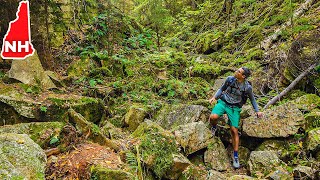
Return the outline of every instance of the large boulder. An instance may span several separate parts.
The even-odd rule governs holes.
[[[32,122],[30,123],[21,123],[13,125],[10,125],[0,126],[0,134],[5,133],[27,134],[29,135],[31,139],[43,148],[45,148],[49,145],[52,138],[54,138],[58,137],[64,125],[64,123],[60,122]]]
[[[0,118],[4,119],[7,123],[7,124],[11,124],[11,121],[16,122],[16,120],[20,118],[18,117],[21,116],[27,118],[36,118],[37,112],[36,114],[35,107],[40,106],[41,103],[35,101],[29,97],[24,95],[16,89],[13,87],[8,85],[0,84],[0,106],[1,110],[0,111],[9,111],[12,113],[5,114],[1,113]],[[2,122],[0,122],[0,125],[3,125]],[[14,113],[14,111],[16,112],[18,113]]]
[[[264,118],[257,118],[253,116],[243,120],[243,131],[245,135],[254,137],[265,138],[283,137],[287,137],[296,133],[300,127],[304,127],[304,117],[300,110],[294,105],[288,107],[285,103],[284,105],[277,106],[267,110],[264,113]]]
[[[251,175],[255,175],[255,176],[259,175],[266,176],[270,173],[276,170],[276,167],[280,166],[282,163],[282,162],[277,156],[274,152],[270,151],[252,151],[250,155],[249,162],[248,161],[249,168]]]
[[[228,169],[230,166],[230,159],[228,156],[227,151],[224,146],[221,140],[217,137],[213,138],[208,146],[208,148],[204,155],[204,160],[207,166],[214,170],[220,171],[224,171]]]
[[[138,127],[132,134],[132,136],[140,140],[139,148],[142,153],[142,160],[149,169],[151,169],[158,178],[162,178],[163,177],[172,170],[174,165],[175,165],[174,160],[174,154],[179,154],[177,144],[173,135],[171,132],[165,130],[160,126],[156,123],[149,120],[144,121],[146,122],[141,123]],[[176,172],[179,173],[181,172]]]
[[[0,84],[0,118],[3,121],[0,121],[0,125],[9,124],[14,124],[23,122],[38,121],[67,121],[67,112],[70,107],[74,109],[85,117],[88,121],[93,122],[99,122],[105,112],[103,102],[98,99],[88,97],[69,94],[64,95],[52,93],[44,93],[40,96],[35,98],[30,98],[30,95],[28,95],[21,89],[14,88],[13,86],[8,85]]]
[[[201,121],[205,122],[208,120],[209,116],[209,110],[206,108],[202,106],[196,105],[168,105],[161,109],[156,118],[156,122],[166,129],[171,129],[180,125],[182,125],[193,122]]]
[[[145,117],[146,117],[147,113],[147,111],[142,107],[132,106],[126,114],[124,118],[125,118],[125,124],[129,126],[130,127],[128,127],[130,131],[134,131],[140,124],[141,123],[143,122]]]
[[[8,77],[11,78],[16,79],[20,81],[25,84],[34,85],[38,85],[43,89],[49,89],[56,88],[56,86],[55,85],[47,75],[44,70],[39,59],[37,52],[35,51],[33,55],[28,57],[23,60],[13,60],[12,63],[11,68],[8,73]]]
[[[196,122],[190,123],[183,125],[178,126],[173,132],[175,136],[177,142],[181,145],[184,150],[185,154],[188,155],[193,153],[208,146],[208,145],[211,141],[209,140],[213,137],[210,131],[202,121],[199,122]]]
[[[44,152],[39,145],[34,142],[30,139],[28,135],[24,134],[4,133],[0,135],[0,179],[45,179],[46,156]]]
[[[313,151],[315,152],[320,150],[320,128],[315,128],[317,129],[314,129],[308,132],[308,135],[306,140],[307,148],[308,151]]]

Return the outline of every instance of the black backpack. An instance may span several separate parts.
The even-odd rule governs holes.
[[[240,90],[241,92],[241,101],[239,105],[241,107],[245,104],[246,104],[248,97],[247,89],[250,84],[251,87],[251,82],[246,80],[245,81],[245,87],[244,91]],[[232,87],[236,81],[237,79],[234,77],[232,77],[227,83],[228,88],[230,85],[231,89]]]

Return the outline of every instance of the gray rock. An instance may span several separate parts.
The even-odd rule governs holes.
[[[308,132],[308,135],[306,141],[307,146],[307,150],[312,151],[319,151],[320,147],[320,128],[315,128],[317,129],[314,129]]]
[[[314,175],[315,171],[316,170],[314,170],[310,167],[298,165],[298,166],[293,169],[294,178],[297,179],[314,179],[315,177]]]
[[[264,118],[257,118],[253,116],[243,120],[243,131],[246,135],[254,137],[264,138],[283,137],[287,137],[296,133],[300,127],[304,127],[304,117],[300,110],[296,107],[294,105],[290,106],[284,105],[280,105],[267,110],[264,113]]]
[[[227,170],[230,166],[230,158],[229,158],[226,150],[222,142],[218,137],[214,137],[208,146],[208,150],[205,152],[204,156],[204,160],[206,164],[206,166],[208,166],[213,169],[219,171],[223,171]]]
[[[319,107],[320,101],[320,97],[315,94],[306,94],[306,95],[299,97],[296,99],[285,104],[288,106],[294,105],[299,109],[303,111],[305,111],[309,112],[318,107]]]
[[[74,109],[85,117],[88,121],[93,122],[99,122],[105,112],[103,102],[99,99],[71,94],[64,95],[52,93],[45,93],[38,97],[33,99],[30,98],[30,96],[18,91],[17,89],[10,85],[0,84],[0,111],[5,113],[0,113],[0,118],[4,121],[0,121],[0,125],[9,124],[14,124],[23,122],[38,121],[67,121],[67,112],[70,107]]]
[[[212,89],[213,89],[214,93],[215,92],[219,89],[220,89],[223,84],[226,80],[227,77],[224,78],[216,79]]]
[[[49,143],[51,138],[55,136],[58,137],[64,125],[64,123],[60,122],[34,122],[30,123],[21,123],[13,125],[10,125],[0,126],[0,134],[5,133],[27,134],[31,137],[30,138],[43,148],[46,148]]]
[[[203,122],[199,121],[201,122],[196,122],[190,123],[183,125],[178,126],[174,131],[173,133],[175,136],[176,141],[181,145],[185,152],[187,156],[188,155],[193,153],[208,146],[212,137],[212,135],[210,131]]]
[[[288,155],[289,155],[289,150],[288,152],[289,146],[289,145],[287,141],[275,140],[266,140],[255,150],[258,151],[274,151],[278,156],[278,157],[282,158]]]
[[[314,109],[313,111],[307,114],[305,114],[306,126],[306,131],[308,131],[315,128],[320,127],[320,110],[318,109]]]
[[[34,108],[41,105],[41,103],[37,102],[26,96],[25,96],[12,87],[8,86],[3,86],[1,90],[0,91],[0,102],[1,102],[10,106],[13,107],[16,112],[22,116],[28,118],[35,118],[37,115],[37,113]]]
[[[33,85],[37,85],[41,86],[42,89],[49,89],[56,88],[55,84],[50,79],[45,72],[42,66],[36,51],[35,51],[33,55],[28,57],[23,60],[13,60],[12,63],[11,68],[8,73],[9,78],[17,79],[18,80],[25,84]]]
[[[164,177],[168,179],[172,179],[172,180],[176,179],[180,178],[179,177],[182,173],[191,163],[186,157],[181,154],[172,154],[173,158],[173,164],[170,170],[168,171],[167,172]]]
[[[248,148],[241,146],[239,146],[238,152],[240,165],[243,166],[243,165],[247,165],[248,159],[249,161],[250,154],[250,150]],[[227,151],[229,156],[232,157],[234,152],[233,153],[233,149],[232,144],[228,146]]]
[[[208,109],[202,106],[196,105],[168,105],[161,109],[156,118],[156,122],[166,129],[171,129],[180,125],[184,125],[188,123],[200,121],[206,122],[208,120],[209,116],[210,113]]]
[[[134,131],[144,120],[147,114],[146,110],[141,107],[132,106],[126,114],[124,120],[125,118],[125,122],[129,127],[129,129],[130,131]]]
[[[224,180],[228,178],[223,174],[218,171],[213,170],[209,170],[206,180]]]
[[[150,169],[151,169],[158,178],[162,178],[166,174],[172,170],[172,165],[174,165],[174,158],[173,154],[178,154],[178,150],[177,143],[172,133],[163,129],[163,128],[156,123],[149,120],[144,121],[146,122],[141,123],[138,127],[132,134],[132,136],[140,140],[139,148],[143,154],[141,155],[143,163]]]
[[[226,180],[257,180],[257,178],[255,178],[245,175],[234,175],[230,177]]]
[[[249,168],[251,175],[260,175],[265,176],[272,172],[276,170],[276,167],[280,166],[283,162],[279,159],[275,153],[271,151],[252,151],[248,162]]]
[[[291,174],[286,170],[281,167],[277,167],[275,171],[271,172],[266,178],[268,179],[275,180],[293,180],[293,178]]]
[[[30,139],[28,135],[22,134],[5,133],[0,135],[0,179],[45,179],[46,156],[44,152],[39,145],[34,142]]]
[[[96,143],[100,144],[100,145],[109,147],[117,151],[119,150],[119,145],[115,142],[106,137],[101,131],[99,127],[91,122],[87,121],[83,116],[72,109],[69,109],[68,112],[70,119],[71,122],[75,124],[76,124],[77,129],[84,134],[91,140]]]

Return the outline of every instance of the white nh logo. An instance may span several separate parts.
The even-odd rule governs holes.
[[[25,52],[29,52],[29,42],[27,41],[23,41],[26,43],[22,44],[22,41],[12,41],[12,44],[8,41],[3,42],[6,44],[4,44],[5,50],[5,52],[9,52],[9,48],[12,52],[17,52],[17,48],[16,45],[18,45],[18,52],[22,52],[22,49],[25,49]],[[17,42],[19,43],[16,43]]]

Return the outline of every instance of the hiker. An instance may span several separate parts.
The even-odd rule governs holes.
[[[230,128],[234,153],[233,158],[233,164],[234,168],[239,168],[240,166],[238,154],[239,141],[239,137],[238,132],[240,116],[241,108],[246,101],[248,96],[254,109],[256,113],[257,117],[261,118],[263,114],[259,110],[258,106],[254,97],[252,87],[250,83],[247,80],[251,73],[248,68],[243,67],[235,71],[235,76],[229,76],[221,87],[211,99],[209,100],[210,104],[217,101],[217,103],[212,110],[211,114],[209,119],[212,125],[211,131],[214,137],[217,128],[218,118],[224,114],[227,114],[228,119],[228,123],[230,126]]]

